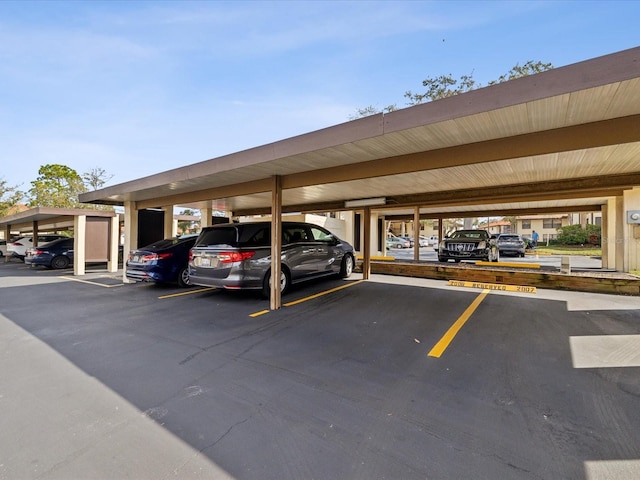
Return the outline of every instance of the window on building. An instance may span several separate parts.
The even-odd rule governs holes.
[[[549,218],[547,219],[543,219],[543,228],[548,229],[556,229],[562,227],[562,223],[561,219]]]
[[[522,220],[522,228],[525,229],[531,229],[531,221],[529,220]]]

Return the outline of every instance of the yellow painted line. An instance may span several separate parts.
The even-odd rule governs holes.
[[[391,256],[374,256],[370,257],[371,260],[380,261],[394,261],[395,259],[395,257]],[[358,261],[359,260],[363,260],[365,258],[364,257],[360,255],[356,257]]]
[[[541,268],[541,264],[531,263],[527,263],[505,262],[491,262],[479,261],[475,263],[476,265],[487,266],[509,267],[520,268],[524,268],[537,269]]]
[[[522,293],[526,293],[537,294],[537,287],[516,285],[496,284],[477,282],[449,280],[448,285],[452,286],[474,288],[478,288],[490,290],[507,291],[517,292]]]
[[[328,290],[306,297],[290,302],[283,304],[284,307],[288,307],[296,305],[337,291],[356,285],[363,282],[364,280],[357,280],[338,287]],[[256,317],[270,312],[270,310],[263,310],[249,315],[251,317]]]
[[[290,302],[284,304],[285,307],[287,307],[299,304],[337,291],[356,285],[363,282],[365,280],[360,280],[351,282],[339,287],[328,290],[306,297]]]
[[[215,288],[217,287],[208,287],[203,289],[191,290],[187,291],[178,293],[159,296],[158,299],[164,299],[177,297],[181,296],[194,294],[208,291],[217,289]]]
[[[431,350],[428,354],[428,356],[439,358],[446,349],[458,332],[474,312],[491,290],[486,289],[481,293],[478,296],[449,329],[445,334]]]
[[[119,287],[124,285],[123,283],[112,285],[107,285],[87,280],[83,280],[69,276],[58,276],[58,278],[62,279],[71,280],[76,282],[83,283],[106,288],[110,288]]]

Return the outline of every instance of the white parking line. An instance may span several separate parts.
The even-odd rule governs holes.
[[[600,335],[598,336],[573,336],[569,338],[573,364],[574,368],[602,368],[625,367],[640,367],[640,335]]]
[[[627,480],[640,478],[640,460],[609,460],[605,461],[589,461],[585,462],[585,474],[586,480]]]

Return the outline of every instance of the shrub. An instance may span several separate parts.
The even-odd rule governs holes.
[[[582,245],[587,244],[596,245],[600,245],[601,239],[601,227],[588,224],[585,229],[580,225],[571,225],[559,228],[557,239],[558,243],[566,245]]]

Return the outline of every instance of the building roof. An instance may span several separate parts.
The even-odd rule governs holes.
[[[385,197],[385,207],[396,213],[411,213],[414,205],[419,205],[421,214],[436,216],[475,216],[488,213],[514,215],[525,213],[598,210],[607,199],[640,184],[640,51],[639,47],[386,114],[375,115],[232,154],[189,165],[80,195],[83,202],[121,205],[130,200],[139,208],[179,205],[194,208],[212,207],[239,215],[270,212],[273,176],[281,176],[283,212],[341,210],[346,200]]]

